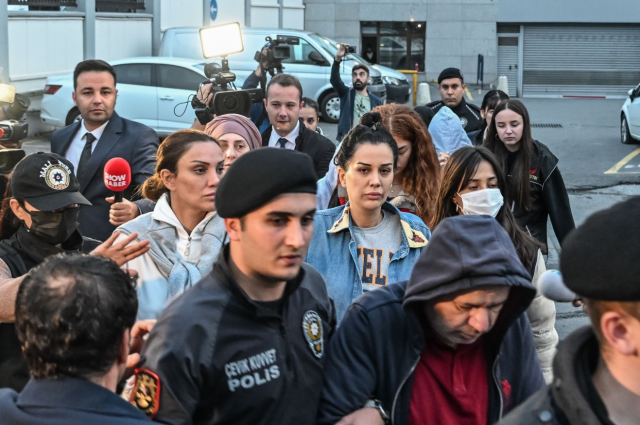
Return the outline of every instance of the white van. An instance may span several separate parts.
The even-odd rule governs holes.
[[[322,117],[328,122],[337,123],[339,119],[340,107],[340,100],[329,82],[331,66],[336,52],[336,42],[332,40],[313,33],[295,30],[250,28],[243,28],[244,52],[228,55],[230,69],[238,76],[244,79],[256,69],[255,53],[261,50],[266,43],[265,36],[274,39],[279,35],[300,38],[300,45],[290,46],[290,58],[283,61],[284,71],[292,74],[299,78],[302,84],[304,96],[317,100]],[[164,34],[159,54],[160,56],[183,57],[200,60],[206,60],[203,56],[197,27],[178,27],[167,29]],[[379,65],[369,66],[371,79],[368,89],[386,102],[386,89]],[[365,61],[355,55],[349,55],[341,63],[341,77],[347,85],[351,85],[351,69],[355,63]],[[385,77],[405,83],[408,91],[409,85],[404,74],[388,69],[393,74]],[[312,52],[318,52],[321,56],[314,55],[316,60],[311,59]]]

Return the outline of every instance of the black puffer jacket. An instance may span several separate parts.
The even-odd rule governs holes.
[[[544,246],[543,253],[547,254],[547,220],[550,218],[556,236],[561,244],[568,233],[575,228],[567,191],[561,174],[557,166],[559,161],[546,145],[534,140],[534,154],[530,169],[530,191],[531,205],[528,210],[516,204],[512,203],[512,209],[519,225],[526,230]],[[507,173],[510,178],[511,171],[510,166]]]
[[[597,412],[605,410],[601,399],[597,396],[587,396],[594,393],[591,377],[592,371],[599,359],[599,346],[595,335],[591,327],[587,326],[576,331],[560,343],[553,367],[554,371],[554,382],[546,388],[539,391],[503,419],[499,425],[606,425],[610,424],[606,418],[602,418]]]

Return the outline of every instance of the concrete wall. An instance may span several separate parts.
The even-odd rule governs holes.
[[[476,80],[477,54],[483,54],[485,59],[485,81],[491,81],[497,78],[497,49],[496,26],[498,11],[497,0],[423,0],[391,2],[387,0],[372,0],[367,2],[355,0],[306,0],[305,30],[317,32],[340,41],[359,46],[361,41],[360,28],[360,21],[394,21],[398,22],[417,21],[427,21],[425,54],[426,76],[428,80],[435,79],[443,68],[450,67],[459,67],[470,82]]]
[[[640,23],[640,1],[636,0],[535,0],[499,0],[498,22],[537,23],[548,23],[555,22],[568,23],[572,22],[587,23]]]
[[[119,17],[110,16],[113,14],[97,14],[96,21],[96,57],[108,61],[122,58],[138,56],[152,56],[152,16],[144,17],[140,15],[126,19]]]
[[[160,7],[160,17],[161,29],[163,32],[168,28],[186,26],[203,26],[204,20],[204,5],[203,0],[162,0]],[[209,18],[207,15],[207,23]],[[207,6],[210,3],[206,2]]]
[[[13,84],[18,92],[25,92],[42,91],[48,76],[72,72],[78,62],[83,61],[83,18],[79,13],[78,16],[51,17],[47,16],[10,16],[8,22],[9,62],[8,72],[10,80],[4,83]]]

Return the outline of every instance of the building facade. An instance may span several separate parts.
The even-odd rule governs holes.
[[[640,0],[610,0],[606,2],[591,0],[383,0],[306,0],[305,29],[351,44],[383,65],[399,69],[416,69],[426,72],[427,81],[436,79],[440,71],[448,66],[461,68],[467,83],[495,83],[500,75],[508,76],[510,95],[530,97],[583,96],[622,96],[630,88],[640,83]],[[483,75],[479,75],[479,61],[482,61]]]

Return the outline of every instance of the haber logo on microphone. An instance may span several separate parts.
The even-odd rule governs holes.
[[[105,164],[104,171],[104,182],[107,188],[115,192],[123,191],[128,188],[131,182],[131,171],[130,166],[127,161],[122,158],[113,158]]]

